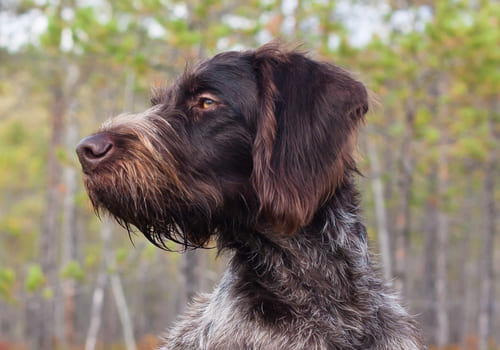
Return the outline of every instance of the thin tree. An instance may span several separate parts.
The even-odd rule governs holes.
[[[384,276],[387,281],[392,280],[392,264],[390,243],[388,226],[387,225],[387,213],[385,203],[384,192],[381,167],[375,143],[369,135],[367,135],[366,139],[371,168],[371,184],[374,195],[374,203],[377,226],[377,235]]]
[[[497,154],[497,151],[494,147],[488,154],[485,172],[484,187],[484,217],[485,227],[483,239],[482,255],[480,276],[481,274],[480,297],[478,329],[479,336],[478,343],[478,350],[487,350],[489,340],[492,334],[494,299],[494,271],[493,267],[494,255],[494,239],[496,232],[495,184]],[[491,138],[493,144],[497,144],[500,139],[499,132],[495,128],[493,118],[491,118],[489,124],[492,135]],[[492,110],[500,114],[500,103],[497,101],[491,105],[496,106]]]

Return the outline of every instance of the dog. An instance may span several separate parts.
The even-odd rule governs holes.
[[[369,255],[365,228],[360,218],[358,193],[354,179],[358,172],[353,157],[358,131],[369,108],[368,93],[363,84],[339,67],[312,59],[305,53],[273,42],[254,50],[221,53],[188,69],[169,87],[155,89],[150,108],[141,114],[120,115],[105,122],[97,133],[82,140],[76,149],[82,167],[84,184],[95,210],[107,212],[130,231],[133,225],[158,247],[166,249],[169,241],[175,241],[185,249],[204,247],[212,240],[220,251],[230,251],[233,259],[213,294],[200,296],[164,338],[160,349],[248,350],[351,349],[424,349],[414,320],[400,304],[394,291],[378,275]]]

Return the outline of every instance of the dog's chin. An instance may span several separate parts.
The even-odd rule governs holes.
[[[109,216],[114,219],[117,223],[128,231],[129,235],[138,231],[142,233],[149,241],[159,248],[170,251],[176,251],[202,247],[206,246],[211,237],[215,232],[209,215],[192,207],[168,206],[166,197],[162,203],[160,199],[152,201],[144,198],[139,199],[126,193],[117,194],[108,189],[91,187],[86,183],[87,190],[94,210],[99,217]]]

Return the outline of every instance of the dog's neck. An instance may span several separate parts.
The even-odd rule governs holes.
[[[305,309],[309,310],[309,304],[328,305],[345,302],[350,299],[360,283],[365,285],[367,281],[360,281],[374,276],[369,260],[365,229],[358,217],[357,199],[358,193],[351,181],[346,181],[333,197],[320,208],[311,224],[301,230],[291,237],[284,237],[278,234],[254,232],[251,241],[246,237],[243,244],[237,248],[232,262],[231,269],[237,279],[236,292],[247,296],[250,303],[254,302],[255,310],[261,310],[264,317],[267,309],[267,314],[273,314],[273,320],[278,313],[299,312],[290,308]],[[323,303],[316,303],[316,299],[324,299]]]

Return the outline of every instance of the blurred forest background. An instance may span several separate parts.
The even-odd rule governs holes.
[[[371,244],[381,263],[381,273],[392,280],[422,324],[427,344],[440,349],[500,349],[500,245],[498,231],[500,116],[500,1],[487,0],[351,0],[205,0],[145,0],[123,1],[99,0],[0,0],[0,349],[153,349],[157,336],[168,327],[196,291],[209,291],[217,281],[228,257],[216,258],[214,249],[180,254],[160,252],[138,234],[129,239],[125,231],[107,219],[96,219],[83,188],[74,149],[79,139],[95,130],[102,121],[123,111],[142,111],[148,106],[151,87],[167,83],[189,63],[224,50],[253,48],[279,36],[285,42],[299,42],[316,58],[334,62],[355,73],[372,90],[375,100],[360,141],[360,166],[364,176],[359,181]]]

